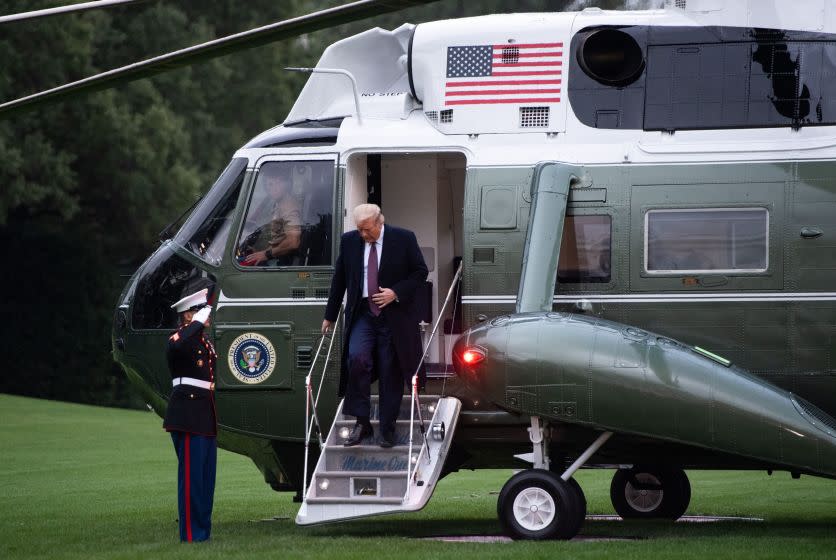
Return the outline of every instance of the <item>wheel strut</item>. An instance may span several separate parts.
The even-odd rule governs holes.
[[[613,434],[613,432],[603,432],[572,464],[561,476],[564,481],[568,481],[579,468],[585,464],[588,460]]]

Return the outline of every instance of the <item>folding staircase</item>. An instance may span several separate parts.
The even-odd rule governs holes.
[[[344,447],[355,421],[353,417],[343,415],[341,402],[295,522],[300,525],[310,525],[390,513],[417,511],[424,507],[430,498],[438,480],[452,440],[462,403],[456,398],[424,395],[416,403],[416,410],[410,411],[412,401],[408,395],[404,398],[396,425],[395,446],[383,449],[379,444],[378,397],[372,396],[371,422],[374,429],[374,436],[353,447]],[[424,419],[425,437],[421,434],[419,416]],[[410,447],[410,425],[412,425],[412,444]]]

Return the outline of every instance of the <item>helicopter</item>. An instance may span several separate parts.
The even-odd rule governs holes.
[[[831,348],[836,308],[833,258],[836,86],[828,77],[836,70],[836,9],[824,0],[780,1],[675,0],[658,10],[496,15],[369,30],[330,45],[315,68],[290,69],[311,74],[285,121],[241,146],[207,194],[130,279],[116,305],[112,338],[114,357],[152,409],[162,416],[171,384],[162,349],[177,319],[170,307],[189,288],[201,282],[213,285],[212,334],[219,356],[215,389],[220,447],[250,457],[273,489],[298,493],[300,526],[422,508],[439,478],[461,469],[516,468],[498,498],[498,518],[506,533],[521,539],[573,538],[587,513],[583,490],[573,477],[578,468],[615,468],[610,499],[621,517],[677,519],[686,511],[692,492],[685,469],[755,469],[836,479],[836,366]],[[394,450],[340,448],[346,420],[336,393],[342,332],[323,338],[319,332],[341,233],[353,229],[349,210],[365,201],[380,204],[388,222],[414,230],[430,271],[420,307],[428,380],[421,396],[415,387]],[[1,105],[0,116],[241,48],[417,2],[364,1],[261,28]],[[280,175],[301,212],[301,234],[290,252],[254,265],[248,256],[263,248],[270,225],[265,213]]]

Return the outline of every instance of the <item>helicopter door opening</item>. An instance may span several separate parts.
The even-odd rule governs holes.
[[[416,301],[422,320],[426,324],[424,337],[427,341],[450,287],[463,251],[462,224],[466,163],[466,158],[461,153],[413,153],[355,154],[347,161],[344,232],[355,227],[350,211],[357,205],[368,202],[379,204],[387,223],[408,229],[415,233],[429,271],[424,293]],[[453,375],[451,355],[452,345],[461,330],[461,293],[449,306],[426,358],[428,376]]]

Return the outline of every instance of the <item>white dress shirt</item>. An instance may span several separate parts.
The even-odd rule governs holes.
[[[371,244],[364,241],[363,271],[362,296],[364,298],[369,298],[368,289],[368,263]],[[385,225],[382,225],[380,234],[375,243],[376,247],[378,267],[378,272],[382,256],[383,239],[384,233]]]

